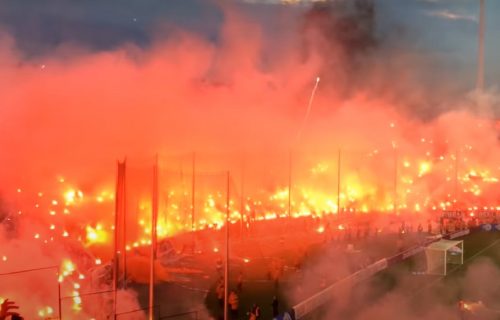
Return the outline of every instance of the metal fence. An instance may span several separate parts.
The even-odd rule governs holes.
[[[192,310],[194,311],[189,311],[180,313],[162,316],[160,316],[160,320],[166,319],[183,320],[200,320],[199,315],[200,317],[200,311],[198,310]]]

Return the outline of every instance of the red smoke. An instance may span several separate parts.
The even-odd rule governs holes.
[[[498,180],[500,176],[498,139],[493,120],[473,112],[477,105],[475,99],[444,96],[447,90],[436,87],[433,96],[442,94],[441,101],[460,102],[447,112],[429,120],[419,113],[427,99],[419,68],[424,58],[401,52],[361,56],[363,68],[351,69],[342,55],[326,56],[336,52],[336,43],[328,44],[326,52],[317,33],[298,34],[293,29],[277,51],[270,52],[271,41],[260,26],[236,12],[230,11],[220,33],[220,40],[216,44],[182,30],[146,49],[128,45],[110,52],[86,52],[82,49],[63,46],[47,57],[24,61],[7,35],[2,37],[0,49],[0,106],[1,147],[0,168],[1,187],[10,213],[16,206],[17,189],[31,193],[35,199],[38,192],[59,196],[67,190],[55,180],[62,177],[77,190],[94,196],[105,189],[112,195],[116,159],[127,156],[139,166],[151,166],[154,154],[181,154],[196,151],[199,171],[237,169],[243,154],[247,156],[248,195],[253,196],[265,189],[267,198],[287,187],[287,155],[290,148],[295,156],[293,173],[295,212],[334,210],[333,205],[300,203],[306,191],[317,195],[320,202],[335,198],[337,151],[341,148],[343,157],[342,188],[346,198],[340,207],[390,212],[394,201],[394,154],[397,149],[399,179],[398,184],[398,203],[408,205],[400,210],[423,211],[454,208],[453,157],[459,155],[460,207],[499,205]],[[78,217],[65,218],[75,224],[82,223],[94,226],[103,221],[110,224],[111,198],[107,206],[94,210],[94,204]],[[296,139],[310,94],[318,75],[323,76],[308,121],[300,140]],[[26,214],[43,225],[51,221],[46,211],[35,211],[30,201]],[[311,178],[311,170],[321,162],[327,164],[320,178]],[[346,91],[347,72],[354,72],[359,81]],[[32,240],[34,230],[19,233],[24,241]],[[312,44],[305,59],[302,47],[304,43]],[[391,58],[390,66],[381,62]],[[20,262],[10,268],[22,268]]]

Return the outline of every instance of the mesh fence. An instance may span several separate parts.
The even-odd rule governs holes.
[[[489,195],[492,191],[487,179],[476,172],[477,177],[462,173],[468,171],[464,154],[429,152],[412,153],[403,149],[387,148],[382,150],[355,150],[345,149],[321,152],[271,151],[244,154],[214,153],[189,153],[173,156],[165,155],[143,160],[131,159],[127,161],[126,183],[127,245],[132,248],[147,244],[151,234],[151,223],[153,180],[153,167],[158,161],[158,234],[160,238],[193,230],[220,229],[225,221],[227,193],[230,201],[229,215],[235,232],[241,233],[248,229],[253,221],[291,216],[322,216],[340,213],[397,212],[414,212],[436,210],[447,210],[461,205],[480,206],[485,201],[490,203],[493,198],[483,199],[482,194]]]

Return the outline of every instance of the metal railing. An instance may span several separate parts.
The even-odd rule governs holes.
[[[119,313],[116,314],[114,318],[115,320],[117,319],[121,319],[119,318],[126,315],[130,315],[134,313],[145,312],[147,315],[149,311],[150,312],[151,312],[149,307],[143,307],[145,308],[141,308],[123,312]],[[155,310],[158,310],[158,314],[160,315],[160,306],[156,305],[151,309],[153,309],[152,312],[155,313]],[[157,318],[155,317],[154,317],[152,318]],[[160,319],[159,316],[158,319]]]
[[[162,316],[159,318],[160,320],[169,319],[178,319],[185,316],[189,316],[189,318],[185,318],[185,319],[194,320],[199,320],[199,314],[200,310],[192,310],[194,311],[189,311],[180,313]]]

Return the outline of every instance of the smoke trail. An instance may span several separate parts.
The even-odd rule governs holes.
[[[320,81],[320,77],[317,77],[317,78],[309,99],[307,108],[305,116],[302,122],[301,126],[297,132],[296,143],[299,143],[301,136],[309,117],[311,111],[312,105],[315,95],[317,89]]]

